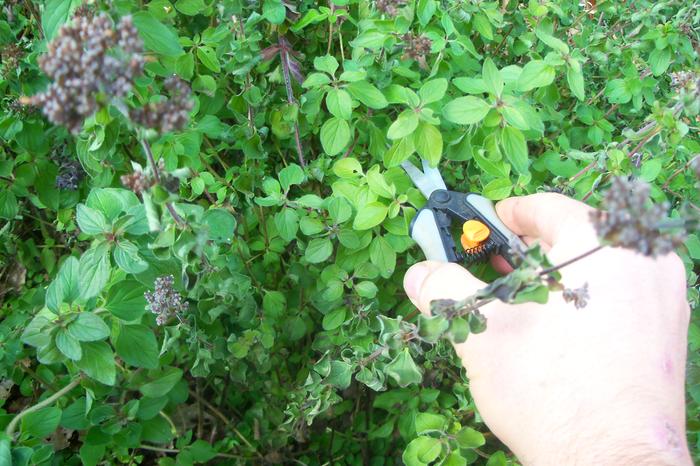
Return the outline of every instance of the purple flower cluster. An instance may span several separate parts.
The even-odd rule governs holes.
[[[159,277],[155,280],[153,292],[146,292],[144,295],[147,302],[149,310],[156,315],[156,321],[158,325],[164,325],[173,316],[177,316],[188,309],[188,303],[184,300],[179,292],[174,289],[174,277],[171,275]]]
[[[399,8],[406,4],[406,0],[376,0],[375,5],[378,11],[390,17],[396,17],[398,14]]]
[[[591,215],[594,226],[599,236],[612,245],[635,250],[644,255],[653,257],[666,254],[683,243],[684,238],[683,234],[662,229],[668,208],[668,204],[653,204],[649,203],[650,188],[648,184],[637,180],[629,180],[622,177],[613,178],[611,186],[604,196],[604,211],[594,211]]]
[[[432,42],[428,37],[411,33],[406,33],[401,36],[403,43],[403,53],[402,58],[416,60],[422,69],[427,69],[427,65],[426,56],[431,52]]]
[[[134,79],[142,74],[145,61],[143,54],[143,43],[130,17],[123,17],[115,29],[111,20],[105,13],[95,17],[83,16],[76,17],[72,25],[63,26],[54,40],[49,44],[47,53],[39,58],[39,65],[46,75],[53,81],[46,91],[31,97],[24,99],[24,103],[41,107],[48,119],[56,124],[64,125],[74,134],[79,131],[85,118],[93,114],[99,108],[98,97],[102,92],[107,98],[124,97],[132,88]]]
[[[130,110],[130,116],[131,120],[140,125],[145,127],[154,129],[160,133],[165,133],[182,129],[186,126],[189,120],[189,114],[193,107],[193,102],[191,98],[191,90],[187,83],[175,76],[166,79],[164,86],[170,95],[170,99],[160,102],[147,104],[141,108]]]
[[[574,306],[578,309],[584,308],[587,305],[590,298],[588,287],[588,283],[585,283],[583,286],[575,289],[567,289],[569,288],[563,290],[563,299],[567,302],[573,302]]]

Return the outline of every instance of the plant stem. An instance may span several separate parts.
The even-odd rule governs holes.
[[[243,443],[255,453],[257,457],[263,458],[263,456],[248,440],[235,426],[233,426],[230,420],[214,406],[210,403],[204,398],[199,396],[196,392],[190,390],[190,395],[194,397],[198,401],[208,409],[239,437]]]
[[[279,45],[280,49],[279,51],[286,91],[288,103],[293,104],[297,103],[293,93],[291,81],[288,49],[287,46],[288,42],[282,37],[279,38]],[[294,121],[294,126],[295,144],[300,164],[303,168],[306,165],[300,139],[300,133],[298,123],[298,121]]]
[[[681,173],[689,168],[691,164],[700,158],[700,153],[692,158],[680,168],[673,172],[669,177],[664,183],[661,190],[666,190],[668,187],[671,181]]]
[[[539,276],[543,276],[563,268],[594,253],[602,249],[605,245],[599,245],[573,258],[551,267],[544,269],[540,271]]]
[[[152,169],[154,178],[156,183],[160,183],[160,174],[156,163],[154,159],[152,151],[149,143],[145,138],[141,137],[140,140],[143,149],[146,155],[148,162]],[[180,227],[184,227],[186,223],[182,217],[177,213],[174,207],[170,201],[165,203],[167,209],[175,221]]]
[[[82,378],[79,376],[67,385],[49,397],[42,401],[25,409],[15,416],[8,425],[4,433],[9,437],[12,438],[17,425],[21,420],[25,416],[40,409],[50,405],[79,385]]]
[[[159,447],[145,444],[141,444],[136,448],[140,449],[170,454],[176,454],[180,453],[181,449],[167,448]],[[240,459],[245,457],[230,454],[222,453],[216,453],[215,457],[235,459]]]

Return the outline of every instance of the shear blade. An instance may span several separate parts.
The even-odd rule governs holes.
[[[401,163],[401,165],[417,188],[422,192],[426,199],[430,198],[430,195],[437,189],[446,190],[447,188],[443,179],[438,169],[430,167],[426,160],[422,160],[423,172],[409,161],[407,160]]]

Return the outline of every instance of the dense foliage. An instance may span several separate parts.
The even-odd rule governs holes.
[[[425,201],[398,164],[417,155],[440,167],[451,189],[480,192],[493,200],[540,191],[559,191],[597,206],[615,175],[647,181],[651,197],[672,220],[699,208],[698,67],[700,5],[691,1],[547,1],[331,0],[326,4],[286,0],[154,0],[149,2],[56,0],[41,2],[0,0],[0,316],[0,464],[308,464],[509,465],[517,462],[485,428],[469,396],[468,381],[437,321],[420,318],[402,293],[401,279],[406,268],[422,258],[407,233],[411,218]],[[688,395],[689,440],[695,459],[700,459],[700,322],[694,317],[689,336]],[[676,250],[686,263],[691,306],[697,309],[700,236],[691,230]],[[496,274],[485,265],[473,270],[490,280]],[[461,328],[462,334],[481,326],[477,318]]]

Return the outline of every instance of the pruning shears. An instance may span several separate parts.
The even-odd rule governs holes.
[[[492,202],[483,196],[475,193],[463,193],[448,190],[438,168],[430,167],[426,160],[422,160],[423,171],[407,160],[401,164],[412,181],[428,201],[426,205],[418,211],[411,223],[410,234],[412,238],[420,247],[428,260],[448,262],[464,262],[468,264],[483,261],[493,255],[502,255],[511,266],[516,265],[510,252],[511,246],[520,246],[524,250],[526,246],[498,217]],[[459,251],[452,236],[453,221],[461,222],[461,233],[460,242],[462,247]]]

